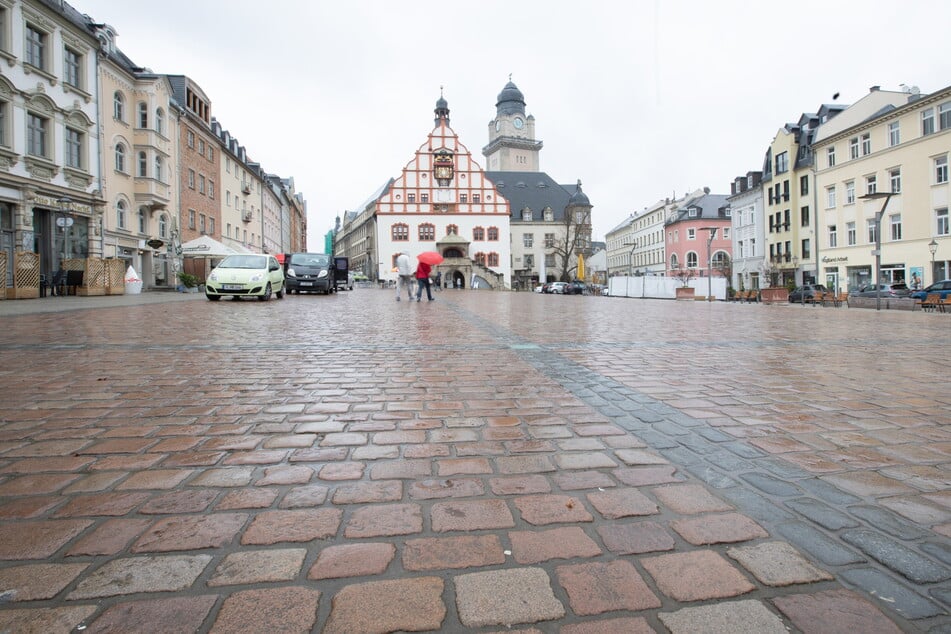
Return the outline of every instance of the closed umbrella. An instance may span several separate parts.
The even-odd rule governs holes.
[[[434,266],[442,263],[444,258],[438,253],[430,251],[428,252],[423,252],[417,255],[417,261],[425,263]]]
[[[583,257],[580,253],[578,256],[577,279],[584,281],[585,279],[585,265]]]

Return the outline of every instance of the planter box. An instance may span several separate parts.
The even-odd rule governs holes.
[[[779,287],[775,288],[765,288],[760,290],[760,302],[767,304],[788,303],[789,295],[789,291],[784,287]]]
[[[691,287],[680,287],[675,290],[676,294],[675,297],[677,300],[694,300],[695,296],[695,289]]]

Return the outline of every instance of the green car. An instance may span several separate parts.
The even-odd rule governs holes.
[[[223,259],[214,269],[205,281],[205,293],[208,300],[216,301],[225,296],[230,296],[237,300],[246,296],[256,297],[261,301],[268,301],[274,293],[279,299],[283,297],[285,289],[285,279],[283,269],[274,256],[264,255],[230,255]]]

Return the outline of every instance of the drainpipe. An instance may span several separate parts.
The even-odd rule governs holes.
[[[99,72],[101,60],[101,51],[97,49],[95,57],[95,93],[97,96],[97,115],[96,120],[98,144],[98,160],[99,164],[98,187],[99,196],[104,202],[105,198],[103,175],[105,170],[105,153],[103,150],[103,142],[101,118],[102,118],[102,96],[100,92]],[[102,211],[99,215],[100,253],[100,258],[105,258],[105,239],[104,235],[105,231],[104,223],[105,209],[105,204]]]

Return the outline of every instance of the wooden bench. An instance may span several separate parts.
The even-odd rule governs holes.
[[[816,291],[809,297],[804,298],[804,303],[808,303],[817,306],[823,305],[826,293]]]
[[[951,294],[949,294],[938,304],[938,308],[939,308],[941,312],[947,312],[951,311]]]
[[[843,305],[848,305],[848,292],[841,292],[837,294],[830,293],[830,295],[833,295],[833,305],[836,307]]]
[[[943,310],[942,302],[939,294],[935,293],[928,293],[924,299],[917,302],[921,307],[923,311],[937,311],[939,308]]]

